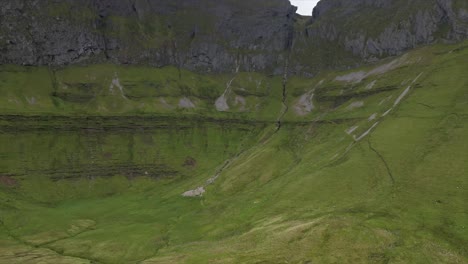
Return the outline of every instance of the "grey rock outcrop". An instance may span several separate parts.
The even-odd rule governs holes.
[[[463,9],[453,10],[453,0],[411,0],[407,1],[393,0],[355,0],[351,1],[341,0],[321,0],[314,10],[308,31],[308,35],[329,41],[338,41],[342,43],[345,49],[356,55],[366,59],[391,55],[397,55],[404,51],[415,47],[419,45],[433,43],[436,39],[453,40],[460,40],[468,37],[467,27]],[[363,21],[363,17],[368,18]]]
[[[312,74],[323,68],[340,68],[353,66],[400,53],[417,46],[432,43],[438,40],[455,41],[468,38],[468,4],[463,0],[320,0],[310,19],[299,18],[295,13],[295,8],[286,0],[56,0],[3,0],[0,9],[0,64],[41,65],[64,65],[78,63],[100,63],[137,64],[159,67],[171,65],[196,71],[210,72],[260,71],[281,74],[287,61],[291,72]]]
[[[0,29],[0,64],[46,65],[61,65],[83,61],[95,62],[106,61],[124,64],[145,64],[155,66],[175,65],[193,70],[208,71],[233,71],[239,68],[244,71],[271,70],[282,67],[285,58],[283,54],[290,44],[294,24],[295,8],[286,0],[253,0],[248,2],[229,0],[107,0],[96,1],[90,0],[41,1],[36,0],[3,0],[0,9],[1,24]]]

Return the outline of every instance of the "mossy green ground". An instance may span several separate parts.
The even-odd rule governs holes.
[[[159,69],[120,67],[108,65],[56,69],[52,78],[49,69],[2,66],[0,87],[3,113],[1,138],[0,233],[0,263],[182,263],[468,263],[468,76],[468,47],[463,43],[455,46],[439,45],[419,49],[405,55],[398,66],[370,75],[378,65],[342,72],[324,72],[312,79],[293,77],[288,79],[286,104],[290,107],[277,130],[276,121],[280,114],[282,95],[281,78],[244,73],[233,76],[199,75],[170,68]],[[33,117],[48,115],[78,117],[84,115],[108,117],[100,124],[90,122],[66,131],[44,126]],[[182,192],[202,186],[227,160],[231,161],[201,198],[181,197]],[[216,111],[214,104],[234,76],[227,102],[231,108],[226,114]],[[313,92],[313,110],[299,115],[296,110],[301,96]],[[337,77],[360,71],[368,73],[362,81],[337,81]],[[178,102],[184,97],[192,99],[195,108],[182,108]],[[236,96],[247,98],[244,108],[235,106]],[[11,119],[13,114],[30,118],[20,124]],[[155,118],[148,122],[131,120],[135,115]],[[174,119],[155,127],[157,117]],[[122,87],[109,88],[116,75]],[[115,168],[117,175],[98,176]],[[133,122],[144,127],[126,128]],[[57,89],[70,96],[56,96]],[[127,116],[129,120],[112,119],[117,116]],[[55,121],[60,129],[64,121]],[[379,64],[392,63],[393,58]]]

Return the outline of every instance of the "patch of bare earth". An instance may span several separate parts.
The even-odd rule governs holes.
[[[15,179],[11,177],[3,175],[0,175],[0,185],[2,185],[8,187],[14,187],[18,185],[18,181]]]

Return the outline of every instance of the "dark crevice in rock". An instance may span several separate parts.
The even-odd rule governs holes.
[[[107,18],[105,12],[101,11],[97,19],[96,23],[96,27],[99,32],[100,32],[102,40],[103,50],[102,50],[106,60],[109,60],[110,59],[109,50],[109,45],[106,32],[107,24]]]
[[[177,41],[174,39],[171,40],[173,50],[172,54],[173,60],[176,66],[178,71],[179,78],[180,80],[182,76],[181,69],[182,66],[177,54],[178,54],[178,50]]]
[[[289,110],[289,107],[287,103],[287,94],[288,96],[287,86],[290,69],[291,54],[294,48],[294,30],[293,28],[289,28],[287,35],[287,40],[285,50],[285,54],[286,58],[284,64],[283,74],[282,79],[282,97],[281,101],[282,103],[282,107],[280,115],[277,120],[277,127],[276,132],[277,132],[281,129],[284,116],[286,115]],[[288,14],[288,19],[292,19],[291,18]]]
[[[282,126],[283,118],[285,116],[289,109],[289,105],[288,107],[286,100],[287,100],[287,91],[288,71],[289,65],[288,61],[290,60],[287,60],[285,64],[285,67],[282,82],[282,98],[281,103],[282,101],[282,107],[280,115],[278,118],[277,123],[277,127],[276,132],[280,130]]]
[[[56,72],[51,65],[50,67],[49,65],[48,69],[49,75],[50,77],[53,90],[53,93],[57,93],[58,91],[58,84],[56,76]]]

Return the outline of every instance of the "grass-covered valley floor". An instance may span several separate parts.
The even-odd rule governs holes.
[[[274,77],[253,73],[237,73],[230,75],[200,75],[171,68],[156,69],[107,65],[76,66],[59,69],[0,66],[0,263],[468,263],[468,42],[456,45],[439,45],[418,49],[397,58],[391,58],[377,64],[343,72],[322,72],[313,78],[289,76],[284,86],[282,76]],[[183,193],[201,187],[205,190],[201,197],[182,197]]]

